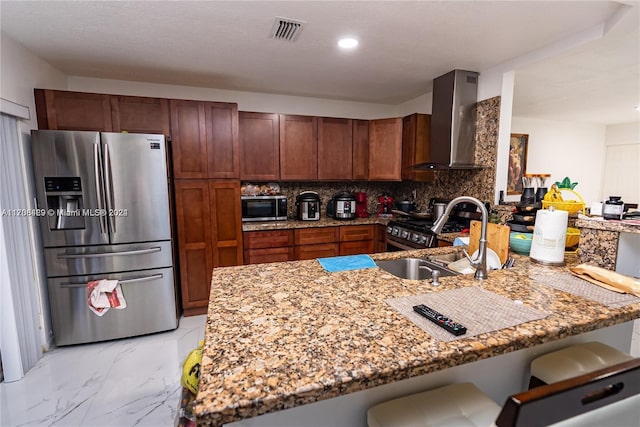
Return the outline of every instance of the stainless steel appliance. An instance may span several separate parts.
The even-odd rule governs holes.
[[[287,219],[287,201],[286,196],[280,195],[267,195],[263,196],[241,196],[242,214],[242,222],[261,221],[278,221]]]
[[[436,220],[432,218],[430,219],[400,219],[390,221],[387,225],[385,236],[387,251],[392,251],[431,248],[438,246],[438,240],[436,235],[430,230]],[[471,220],[481,218],[478,212],[470,212],[471,208],[465,204],[457,204],[444,226],[442,233],[456,233],[469,228]],[[440,199],[431,199],[432,204],[439,203]]]
[[[163,135],[36,130],[32,132],[32,149],[38,208],[47,212],[39,218],[48,280],[48,288],[55,342],[59,346],[120,338],[173,329],[179,326],[172,252],[166,148]],[[90,312],[87,301],[87,282],[101,279],[118,279],[128,306],[122,310],[110,309],[101,318]]]
[[[454,70],[435,79],[433,83],[433,102],[431,122],[430,162],[413,166],[417,169],[448,169],[452,168],[467,169],[479,167],[475,163],[475,129],[478,80],[478,72],[459,70]]]
[[[356,198],[354,194],[344,191],[335,194],[327,206],[327,212],[328,216],[338,219],[356,219]]]
[[[297,219],[303,221],[315,221],[320,220],[320,204],[321,206],[320,198],[317,192],[309,191],[300,193],[296,198]]]

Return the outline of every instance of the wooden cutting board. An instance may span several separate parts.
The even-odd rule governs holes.
[[[487,247],[493,250],[499,257],[502,264],[506,261],[509,253],[509,246],[510,230],[509,226],[490,223],[488,225],[486,237],[487,241]],[[471,256],[479,247],[479,242],[481,234],[481,221],[471,221],[470,226],[470,238],[468,251]]]

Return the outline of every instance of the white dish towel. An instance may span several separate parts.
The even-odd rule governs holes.
[[[104,315],[110,308],[121,309],[126,308],[126,303],[121,286],[117,280],[111,280],[103,279],[101,280],[92,281],[87,283],[87,289],[88,305],[91,311],[100,316]]]

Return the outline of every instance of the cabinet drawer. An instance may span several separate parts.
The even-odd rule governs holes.
[[[322,227],[320,228],[314,228],[298,229],[294,230],[295,240],[295,245],[311,245],[323,243],[337,243],[339,240],[339,227]]]
[[[272,248],[293,246],[293,230],[277,230],[275,231],[260,231],[244,232],[243,237],[244,249],[251,249]]]
[[[363,225],[359,226],[340,226],[340,242],[358,241],[367,240],[374,240],[375,229],[373,225]]]
[[[320,244],[297,246],[295,248],[295,256],[296,260],[300,260],[320,258],[325,257],[331,257],[339,255],[339,243],[324,243]]]
[[[340,243],[339,254],[340,256],[347,255],[365,254],[374,253],[375,242],[372,239],[367,241],[360,241],[348,242]]]
[[[294,259],[294,248],[290,246],[291,247],[284,247],[261,249],[250,249],[244,251],[244,263],[247,264],[293,261]]]

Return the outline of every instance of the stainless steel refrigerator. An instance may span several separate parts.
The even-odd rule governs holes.
[[[48,280],[49,301],[56,344],[61,346],[120,338],[174,329],[178,326],[178,317],[173,262],[166,147],[163,135],[36,130],[32,132],[32,149],[39,219]],[[118,279],[127,305],[124,309],[110,309],[100,318],[88,308],[87,282],[100,279]]]

